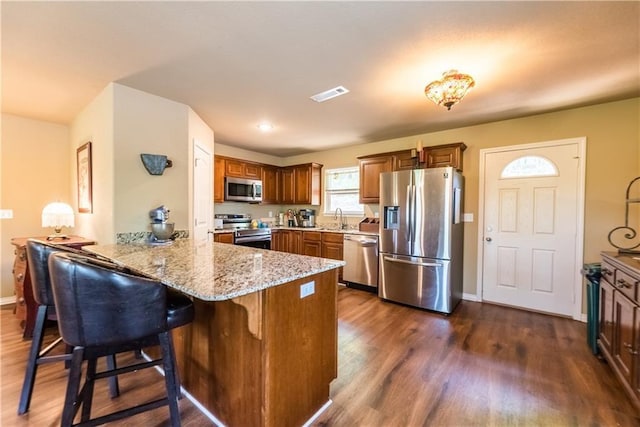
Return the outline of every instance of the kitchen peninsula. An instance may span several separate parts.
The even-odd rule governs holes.
[[[174,331],[175,347],[183,388],[226,426],[298,426],[303,424],[328,402],[330,382],[337,377],[337,270],[345,262],[211,242],[196,242],[190,239],[178,239],[167,246],[156,246],[129,244],[89,246],[85,249],[161,282],[194,298],[196,311],[194,323]]]

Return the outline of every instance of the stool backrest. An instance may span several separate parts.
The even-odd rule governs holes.
[[[114,345],[137,340],[157,334],[167,329],[166,288],[162,283],[146,278],[129,274],[121,270],[114,264],[71,253],[55,252],[49,258],[49,268],[59,327],[62,338],[67,344],[84,347]]]
[[[26,251],[33,292],[34,300],[40,305],[54,306],[54,301],[51,286],[48,264],[49,255],[54,252],[65,250],[60,247],[48,244],[36,240],[30,239],[26,243]]]

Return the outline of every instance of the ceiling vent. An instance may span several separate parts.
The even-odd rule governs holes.
[[[349,92],[349,90],[343,86],[339,86],[309,97],[313,100],[320,103],[328,100],[345,94]]]

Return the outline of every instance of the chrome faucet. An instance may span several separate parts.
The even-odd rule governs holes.
[[[346,229],[346,223],[344,222],[342,209],[338,207],[335,212],[334,219],[334,220],[338,220],[338,212],[339,214],[339,229]]]

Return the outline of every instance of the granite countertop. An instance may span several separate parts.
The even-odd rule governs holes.
[[[83,249],[109,259],[118,264],[157,280],[172,288],[199,299],[207,301],[225,300],[248,294],[315,274],[344,266],[344,261],[327,259],[206,241],[195,241],[186,238],[173,241],[170,245],[154,246],[147,244],[121,244],[85,246]]]

